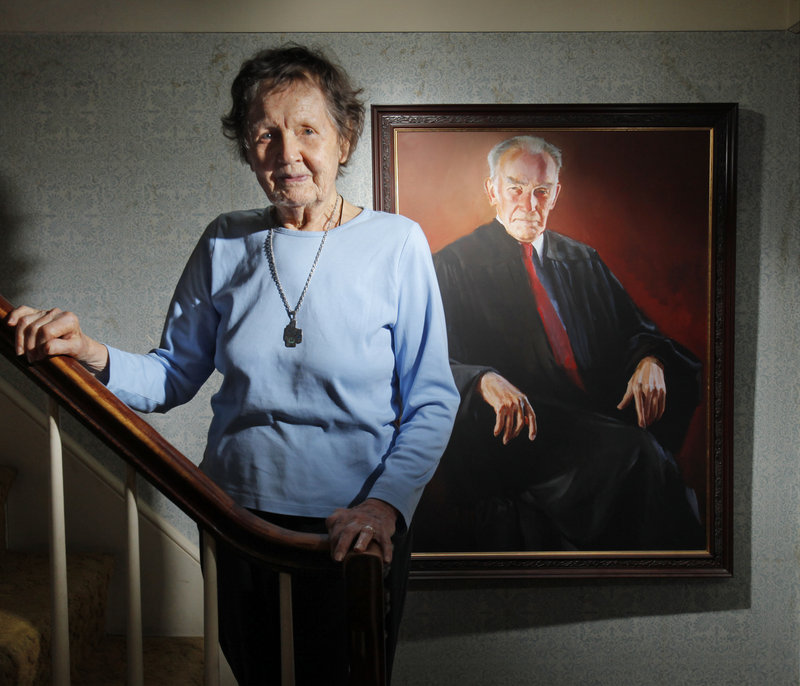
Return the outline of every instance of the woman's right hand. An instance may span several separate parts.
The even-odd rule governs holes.
[[[15,343],[17,355],[25,355],[29,362],[35,362],[56,355],[67,355],[80,361],[90,372],[97,374],[105,370],[108,363],[108,351],[106,347],[83,333],[77,316],[71,312],[65,312],[57,308],[46,310],[40,310],[25,306],[14,308],[7,318],[7,323],[15,329]]]

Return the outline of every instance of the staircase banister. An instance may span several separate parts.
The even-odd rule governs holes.
[[[61,356],[31,364],[24,358],[16,355],[13,329],[5,322],[13,306],[0,294],[0,348],[5,357],[48,393],[56,397],[66,409],[207,531],[253,557],[264,561],[277,569],[288,571],[311,567],[333,572],[339,568],[330,558],[328,535],[297,532],[267,522],[239,505],[159,433],[113,394],[75,359]]]

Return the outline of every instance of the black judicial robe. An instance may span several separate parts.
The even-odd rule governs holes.
[[[452,371],[463,400],[450,445],[421,505],[415,550],[592,549],[702,548],[699,525],[671,454],[680,448],[699,397],[700,361],[685,348],[662,334],[641,312],[592,247],[551,231],[545,231],[541,278],[556,302],[571,342],[584,388],[577,388],[553,359],[517,243],[496,220],[444,248],[433,256],[446,314]],[[532,444],[524,433],[505,446],[491,434],[495,415],[474,389],[479,378],[489,369],[497,372],[528,395],[537,417],[538,433]],[[666,414],[648,430],[638,429],[633,402],[624,412],[615,409],[638,362],[649,354],[663,362],[667,387]]]

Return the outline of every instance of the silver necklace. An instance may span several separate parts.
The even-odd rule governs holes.
[[[302,342],[302,330],[296,326],[296,317],[308,290],[310,282],[316,268],[332,222],[341,196],[337,195],[334,206],[323,230],[323,235],[318,249],[302,291],[295,307],[291,309],[280,280],[275,263],[273,248],[273,236],[274,230],[270,228],[264,247],[271,275],[280,295],[284,308],[290,320],[283,332],[283,339],[286,347],[295,347]],[[342,200],[342,212],[343,210],[343,198]]]

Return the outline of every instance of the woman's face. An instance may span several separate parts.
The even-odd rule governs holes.
[[[347,160],[348,146],[341,138],[326,106],[324,95],[315,84],[304,81],[298,81],[281,90],[271,92],[254,100],[249,113],[249,139],[248,162],[270,201],[280,209],[310,209],[320,206],[326,209],[336,195],[335,183],[340,163]]]

